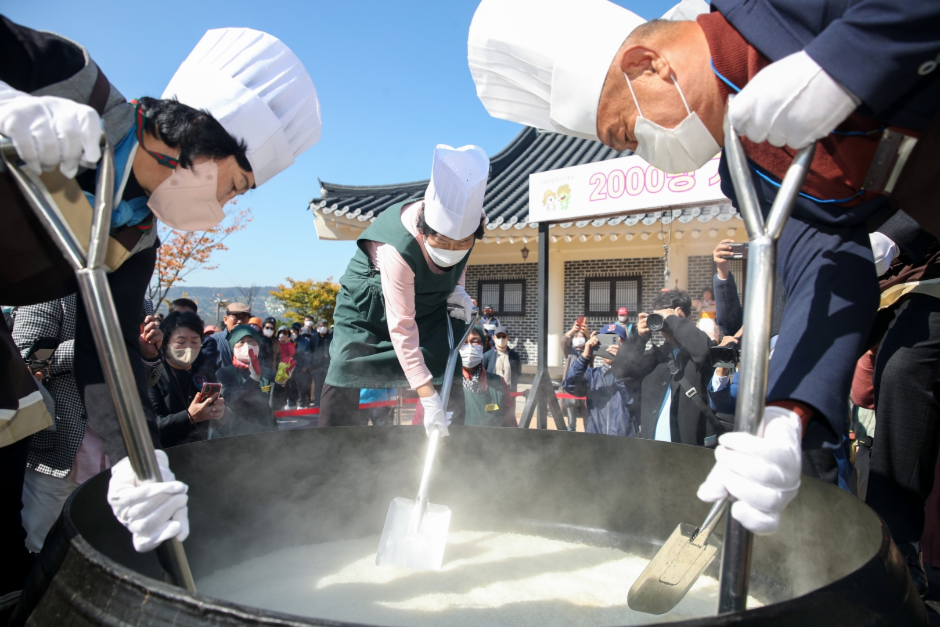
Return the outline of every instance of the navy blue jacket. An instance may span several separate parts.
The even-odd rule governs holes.
[[[521,374],[522,365],[519,353],[512,349],[508,349],[510,366],[510,373],[511,379],[508,383],[512,392],[516,392],[519,378]],[[497,349],[494,347],[483,354],[482,363],[485,370],[495,372],[497,359]]]
[[[833,202],[819,202],[800,196],[778,244],[777,270],[786,302],[773,359],[770,363],[767,401],[797,400],[817,410],[802,442],[807,449],[840,442],[847,415],[845,407],[855,363],[863,352],[877,309],[879,293],[868,236],[868,222],[882,221],[891,213],[886,197],[879,196],[849,208]],[[885,0],[715,0],[711,3],[748,42],[774,62],[802,49],[833,77],[863,101],[857,112],[887,123],[921,131],[940,108],[940,68],[933,67],[940,54],[940,2],[925,0],[894,2]],[[752,172],[752,179],[762,211],[767,215],[778,188]],[[723,193],[738,207],[725,156],[719,165]]]
[[[222,330],[215,333],[204,339],[200,353],[200,357],[203,361],[201,366],[198,370],[215,380],[216,372],[220,369],[232,365],[233,353],[228,341],[230,333],[227,329],[223,328]]]
[[[727,280],[721,281],[716,273],[713,278],[713,292],[716,305],[716,323],[721,330],[723,335],[734,335],[741,327],[743,323],[743,310],[738,293],[735,279],[733,273],[729,271]]]
[[[734,372],[727,386],[717,391],[711,391],[710,384],[708,393],[710,406],[713,411],[717,413],[734,415],[735,411],[738,391],[738,372]]]
[[[297,367],[300,368],[308,369],[312,367],[313,348],[311,344],[310,335],[299,335],[295,343],[295,359],[297,362]]]
[[[589,362],[582,356],[578,356],[573,362],[561,386],[567,393],[577,395],[586,394],[588,414],[585,430],[589,433],[636,437],[636,424],[630,410],[633,400],[623,382],[613,377],[612,373],[605,374],[602,368],[589,367]]]
[[[940,62],[940,2],[933,0],[712,0],[711,4],[748,42],[774,62],[802,49],[831,76],[863,101],[857,112],[883,122],[922,131],[940,107],[940,69],[935,62]]]
[[[330,348],[333,338],[333,332],[329,331],[326,335],[320,336],[319,333],[314,333],[309,336],[309,340],[311,353],[311,363],[310,367],[315,370],[325,370],[329,368],[330,362]]]

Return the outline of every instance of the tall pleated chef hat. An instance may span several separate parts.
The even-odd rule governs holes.
[[[489,159],[484,150],[478,146],[468,145],[456,149],[448,145],[438,144],[434,152],[431,177],[425,196],[425,220],[429,226],[439,233],[455,240],[465,239],[476,231],[483,215],[483,203],[489,171]]]
[[[597,106],[610,63],[623,41],[644,19],[625,9],[605,0],[482,0],[471,23],[468,40],[468,61],[479,98],[492,116],[559,133],[596,140]]]
[[[306,69],[294,53],[278,39],[267,33],[246,28],[209,29],[174,75],[161,98],[176,98],[181,102],[194,108],[208,110],[232,136],[247,143],[247,156],[255,176],[256,185],[261,185],[294,163],[295,158],[319,141],[321,130],[321,114],[316,89]]]

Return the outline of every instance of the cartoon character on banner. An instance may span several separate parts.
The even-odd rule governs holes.
[[[569,201],[571,192],[571,188],[568,184],[564,184],[559,187],[557,191],[557,197],[560,208],[563,211],[568,209]]]
[[[542,203],[544,208],[548,211],[555,211],[558,207],[558,203],[556,195],[554,191],[550,190],[546,190],[543,195],[543,199]]]

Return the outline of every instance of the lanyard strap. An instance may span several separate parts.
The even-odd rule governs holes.
[[[155,158],[158,163],[172,169],[179,168],[179,160],[175,158],[147,149],[144,143],[144,125],[146,118],[142,110],[141,104],[136,99],[130,102],[135,105],[135,109],[137,120],[137,138],[140,147],[153,157]]]
[[[866,190],[862,188],[854,194],[846,198],[834,199],[820,199],[800,191],[799,195],[814,202],[821,204],[842,204],[853,200],[864,194]],[[846,136],[860,136],[880,133],[888,126],[882,126],[877,129],[869,131],[830,131],[830,134]],[[781,183],[762,172],[748,159],[748,166],[763,180],[777,188],[781,188]],[[717,70],[712,59],[710,59],[710,66],[715,75],[731,89],[736,93],[740,93],[741,89],[733,83],[726,77]]]

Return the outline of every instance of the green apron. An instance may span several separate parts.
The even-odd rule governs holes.
[[[420,349],[435,384],[441,384],[449,352],[446,319],[447,299],[457,285],[469,257],[469,253],[457,264],[441,274],[431,272],[418,241],[401,222],[401,208],[411,200],[389,206],[357,240],[358,249],[341,280],[334,313],[334,334],[330,349],[331,362],[325,382],[333,387],[351,388],[377,388],[410,387],[392,344],[388,327],[380,274],[372,265],[363,248],[368,240],[392,245],[415,273],[415,307]],[[465,322],[451,318],[456,343],[465,329]]]
[[[466,411],[464,425],[469,426],[499,427],[503,426],[504,402],[511,402],[510,398],[505,396],[502,377],[492,371],[486,371],[487,381],[487,391],[476,393],[464,389]],[[454,385],[461,384],[455,381]]]

